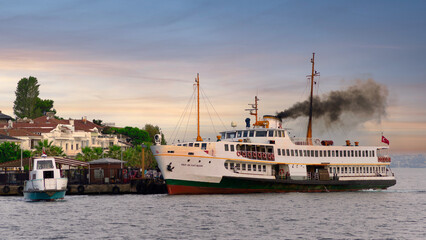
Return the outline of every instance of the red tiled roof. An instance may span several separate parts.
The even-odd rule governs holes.
[[[82,120],[74,120],[74,122],[75,130],[77,131],[81,130],[85,131],[89,131],[95,128],[95,127],[100,130],[104,127],[102,127],[98,125],[93,123],[93,122]]]
[[[14,137],[33,136],[40,136],[24,129],[0,129],[0,134],[1,134]]]

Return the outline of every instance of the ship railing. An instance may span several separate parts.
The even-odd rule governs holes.
[[[313,145],[320,146],[321,144],[321,143],[320,139],[308,138],[297,138],[293,137],[295,138],[291,138],[292,142],[296,145]]]

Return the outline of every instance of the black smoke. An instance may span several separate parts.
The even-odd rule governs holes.
[[[319,97],[317,96],[313,98],[313,118],[323,120],[328,123],[340,122],[343,115],[350,115],[353,121],[366,121],[374,119],[380,121],[382,116],[386,115],[387,100],[388,92],[387,88],[371,79],[364,81],[358,81],[353,85],[339,91],[333,91]],[[295,119],[304,116],[309,116],[309,99],[303,102],[299,102],[284,111],[277,113],[277,117],[284,119]]]

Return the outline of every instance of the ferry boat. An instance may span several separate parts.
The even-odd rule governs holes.
[[[46,200],[52,200],[63,199],[65,196],[67,185],[67,178],[61,178],[60,170],[56,168],[55,159],[52,157],[47,157],[46,155],[42,155],[41,158],[34,159],[33,169],[30,173],[29,180],[24,182],[24,199],[33,201]]]
[[[199,95],[198,99],[198,135],[195,141],[166,145],[161,145],[161,135],[155,135],[155,145],[151,146],[152,151],[165,180],[169,194],[215,194],[238,193],[291,192],[313,192],[354,191],[370,189],[385,189],[396,184],[396,180],[389,166],[391,161],[388,151],[390,146],[360,146],[356,141],[353,145],[349,140],[342,146],[337,146],[330,140],[312,139],[312,90],[314,78],[317,74],[314,70],[314,54],[312,61],[311,90],[310,100],[311,106],[307,134],[307,138],[297,139],[290,136],[288,130],[282,127],[282,120],[274,116],[269,115],[263,116],[263,120],[258,120],[258,98],[255,96],[255,103],[251,104],[250,114],[255,116],[256,120],[252,127],[246,118],[246,129],[224,131],[218,136],[216,142],[206,142],[200,137],[199,118]],[[196,83],[199,93],[199,79],[197,75]]]

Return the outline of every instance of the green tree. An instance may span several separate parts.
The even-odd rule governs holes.
[[[102,126],[102,123],[103,121],[99,119],[93,119],[93,121],[92,122],[100,126]]]
[[[0,163],[11,161],[15,160],[20,159],[21,155],[21,150],[20,146],[12,142],[5,142],[1,144],[0,145]],[[25,150],[23,150],[22,153],[23,158],[27,158],[31,157],[31,151]]]
[[[66,156],[66,155],[61,147],[53,145],[53,142],[48,142],[48,140],[42,140],[44,141],[39,141],[37,145],[35,146],[36,150],[33,153],[34,156],[41,156],[43,153],[43,148],[47,156]]]
[[[122,151],[121,147],[116,145],[112,145],[114,146],[110,146],[106,155],[108,157],[115,159],[121,159]]]
[[[161,134],[162,139],[161,141],[161,145],[166,145],[167,143],[164,137],[164,134],[163,134],[158,126],[155,126],[151,124],[146,124],[144,128],[144,130],[148,132],[150,138],[152,143],[155,143],[155,138],[153,137],[157,134]]]
[[[18,83],[17,88],[15,92],[16,98],[14,102],[14,113],[17,117],[22,118],[26,117],[33,118],[35,113],[36,105],[39,93],[39,86],[37,78],[31,76],[28,78],[22,78]]]
[[[131,143],[135,146],[137,145],[141,145],[144,142],[151,142],[151,138],[149,136],[148,132],[144,130],[142,130],[136,127],[132,127],[126,126],[125,128],[117,129],[115,131],[116,133],[125,135],[129,138]]]
[[[28,78],[22,78],[18,83],[17,88],[15,92],[16,98],[14,102],[14,113],[17,117],[22,118],[26,117],[33,119],[41,116],[47,112],[52,111],[56,113],[56,111],[53,107],[54,101],[49,99],[43,100],[39,98],[39,86],[37,78],[31,76]]]
[[[81,149],[82,153],[78,153],[76,157],[77,160],[86,161],[90,161],[102,158],[103,156],[103,149],[100,147],[92,147],[94,148],[89,147],[85,147]]]

